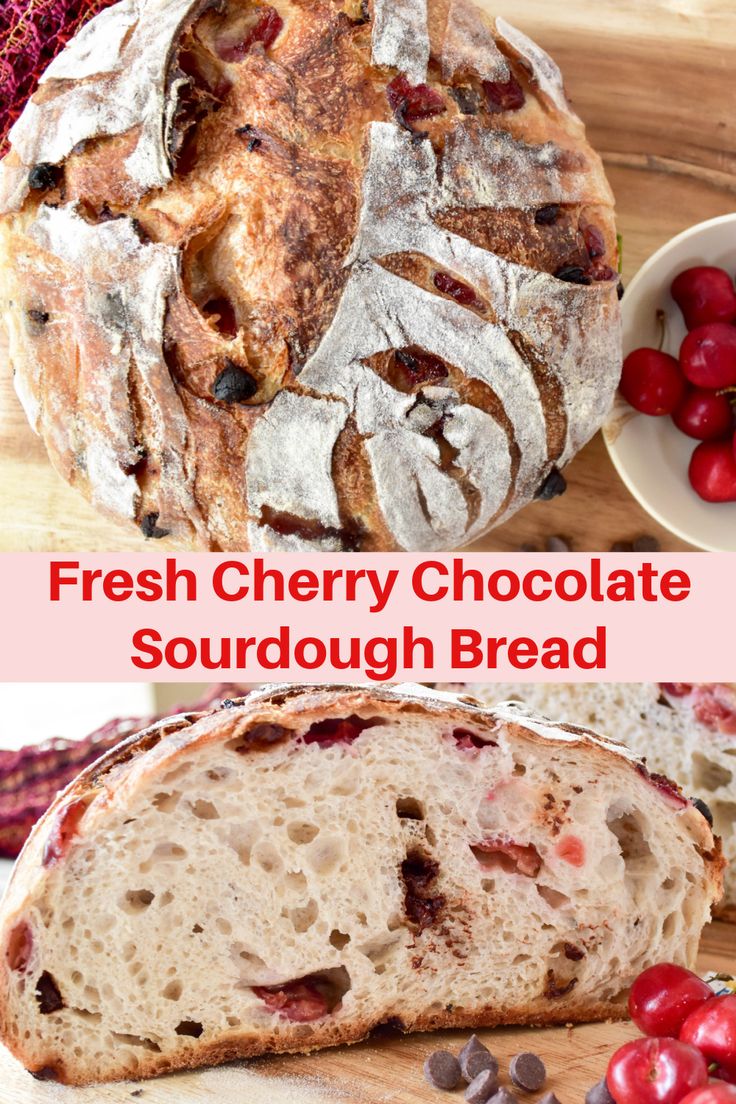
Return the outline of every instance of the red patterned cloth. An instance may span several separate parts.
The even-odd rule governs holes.
[[[36,87],[40,75],[82,25],[95,14],[111,4],[112,0],[1,0],[0,5],[0,155],[7,153],[7,134]]]

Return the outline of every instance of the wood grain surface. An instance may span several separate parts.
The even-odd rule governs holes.
[[[571,0],[562,5],[544,0],[484,0],[489,9],[508,18],[540,41],[561,64],[573,103],[586,122],[592,142],[603,155],[617,199],[619,224],[624,240],[624,278],[628,281],[647,257],[673,235],[696,222],[732,211],[736,203],[736,104],[732,75],[736,66],[736,5],[730,0]],[[101,518],[53,472],[40,441],[30,431],[14,392],[5,356],[0,371],[0,550],[172,550],[167,541],[146,542],[138,533]],[[476,550],[513,550],[527,543],[543,547],[548,536],[568,537],[577,551],[606,551],[614,541],[656,534],[667,551],[689,547],[650,520],[619,481],[599,435],[568,468],[569,491],[555,502],[534,504],[472,547]]]
[[[128,1104],[138,1099],[143,1104],[441,1104],[462,1104],[461,1093],[444,1095],[430,1088],[423,1079],[422,1064],[427,1055],[437,1048],[460,1049],[470,1032],[442,1032],[434,1034],[385,1037],[354,1046],[319,1052],[312,1055],[264,1059],[213,1069],[169,1076],[152,1081],[73,1089],[35,1082],[4,1049],[0,1046],[0,1100],[5,1104]],[[562,1104],[583,1104],[585,1093],[604,1074],[608,1059],[616,1047],[639,1034],[630,1024],[599,1024],[581,1027],[546,1029],[497,1029],[478,1033],[498,1058],[505,1084],[509,1059],[521,1050],[532,1050],[542,1056],[549,1072],[547,1088],[553,1090]],[[717,923],[705,929],[698,968],[736,973],[736,927]],[[534,1104],[538,1096],[523,1094],[524,1101]]]

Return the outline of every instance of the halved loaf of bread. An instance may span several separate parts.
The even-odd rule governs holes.
[[[501,1024],[548,1024],[609,1018],[623,1012],[625,991],[639,970],[661,959],[693,964],[701,930],[720,891],[722,860],[706,819],[665,779],[650,775],[630,752],[583,729],[543,721],[516,706],[487,711],[471,699],[412,688],[275,687],[206,713],[176,717],[147,729],[87,769],[45,814],[20,857],[0,915],[0,1029],[4,1042],[36,1076],[77,1084],[155,1073],[274,1051],[303,1051],[358,1040],[387,1020],[406,1030]]]
[[[725,892],[718,916],[736,923],[736,684],[694,683],[609,683],[569,684],[529,683],[525,684],[467,684],[467,691],[487,704],[515,698],[549,716],[590,727],[624,743],[646,761],[650,770],[661,772],[676,780],[688,794],[703,800],[711,810],[715,833],[722,837],[724,855],[729,862],[725,876]],[[454,689],[462,693],[461,684],[454,684]]]

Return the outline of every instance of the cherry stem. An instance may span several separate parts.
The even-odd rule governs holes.
[[[658,351],[662,352],[666,337],[666,312],[659,308],[656,313],[656,318],[660,333],[658,348]]]

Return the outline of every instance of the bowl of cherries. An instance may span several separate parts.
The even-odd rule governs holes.
[[[617,402],[603,433],[612,459],[626,486],[652,516],[676,535],[703,549],[736,552],[736,265],[736,219],[735,215],[706,221],[676,237],[649,259],[632,281],[623,300],[624,364]]]
[[[736,994],[714,981],[715,988],[682,966],[666,963],[648,968],[635,981],[629,995],[629,1014],[643,1036],[620,1047],[610,1059],[605,1077],[588,1095],[585,1101],[597,1104],[736,1104]]]

